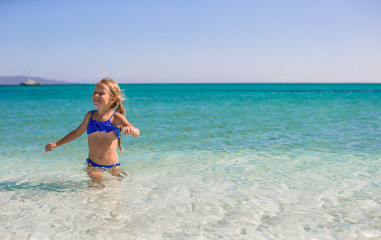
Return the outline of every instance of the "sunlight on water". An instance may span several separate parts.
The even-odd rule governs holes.
[[[42,96],[19,86],[1,87],[0,105],[7,106],[0,128],[2,135],[0,142],[0,161],[2,165],[0,179],[0,232],[3,239],[257,239],[381,239],[381,183],[380,179],[381,157],[381,110],[379,106],[381,94],[379,85],[237,85],[125,85],[129,99],[127,118],[142,131],[140,138],[123,137],[124,152],[120,152],[120,163],[128,175],[123,181],[106,174],[103,183],[106,187],[100,191],[92,188],[84,166],[87,155],[87,139],[85,135],[73,142],[47,153],[42,150],[47,141],[57,140],[79,125],[85,113],[92,109],[90,98],[93,86],[42,86]],[[9,124],[18,127],[9,129]]]

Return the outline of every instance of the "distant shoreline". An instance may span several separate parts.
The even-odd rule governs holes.
[[[331,83],[323,82],[267,82],[248,82],[250,83],[244,82],[207,82],[203,83],[195,82],[193,83],[189,82],[173,82],[155,83],[151,83],[147,82],[139,83],[134,82],[132,83],[128,83],[120,82],[119,85],[381,85],[381,83],[369,82],[363,82],[359,83],[351,82],[329,82]],[[94,85],[97,83],[75,83],[71,82],[59,83],[42,83],[40,86],[63,85],[61,86],[68,85]],[[0,83],[0,86],[23,86],[19,83]]]
[[[0,76],[0,85],[19,85],[22,83],[26,82],[28,79],[28,77],[27,76]],[[39,82],[43,85],[58,85],[56,84],[62,85],[71,84],[75,84],[75,83],[64,81],[48,79],[37,77],[29,76],[30,79],[34,80],[35,82]]]
[[[197,85],[233,85],[298,85],[323,85],[343,84],[350,85],[361,85],[368,84],[377,85],[381,84],[381,80],[380,82],[259,82],[261,81],[255,82],[170,82],[172,81],[164,82],[138,82],[131,80],[133,82],[119,82],[119,84],[144,85]],[[97,83],[95,81],[91,83],[83,82],[72,82],[57,80],[43,78],[30,76],[29,78],[44,85],[93,85]],[[26,76],[0,76],[0,85],[19,85],[27,81],[28,77]]]

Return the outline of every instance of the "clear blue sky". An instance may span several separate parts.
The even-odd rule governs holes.
[[[107,76],[121,82],[135,83],[140,82],[338,82],[381,82],[381,0],[260,0],[179,0],[93,1],[5,0],[0,2],[0,75],[7,76],[22,75],[28,61],[30,75],[51,79],[91,83]]]

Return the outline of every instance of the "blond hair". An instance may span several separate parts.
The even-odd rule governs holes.
[[[126,111],[122,103],[122,101],[126,100],[126,99],[123,92],[120,88],[117,82],[109,78],[103,78],[96,83],[98,84],[102,84],[106,85],[109,89],[112,97],[116,98],[116,101],[111,105],[111,109],[114,109],[118,112],[124,116]],[[118,141],[118,145],[120,150],[122,151],[124,150],[121,146],[121,138],[119,138]],[[119,128],[120,130],[122,129],[120,128]]]

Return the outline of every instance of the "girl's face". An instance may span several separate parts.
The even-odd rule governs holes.
[[[115,98],[111,96],[111,94],[109,88],[104,84],[97,84],[95,87],[92,97],[93,103],[95,107],[101,107],[106,106],[111,107],[111,105],[115,102]]]

